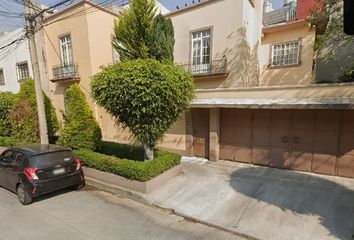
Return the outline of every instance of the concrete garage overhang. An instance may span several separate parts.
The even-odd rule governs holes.
[[[349,99],[301,99],[303,100],[295,99],[196,99],[192,102],[191,107],[194,108],[232,108],[255,109],[354,109],[354,98]]]

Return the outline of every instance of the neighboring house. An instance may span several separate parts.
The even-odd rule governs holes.
[[[20,90],[20,83],[24,80],[33,76],[32,71],[29,50],[28,45],[28,41],[24,40],[16,44],[14,44],[0,51],[0,92],[7,92],[5,91],[16,93]],[[0,46],[4,46],[12,42],[24,34],[24,30],[22,27],[11,32],[0,33]]]
[[[187,62],[186,68],[195,76],[196,90],[196,98],[192,104],[191,109],[166,136],[163,146],[178,150],[185,154],[209,158],[211,160],[221,159],[324,174],[354,177],[354,136],[353,85],[338,84],[316,85],[313,81],[313,52],[315,32],[305,21],[310,12],[312,5],[307,1],[284,1],[284,7],[273,14],[279,17],[275,21],[271,13],[266,13],[262,23],[263,1],[208,0],[166,15],[172,19],[175,29],[176,42],[175,49],[175,60],[179,63]],[[272,11],[271,6],[267,5],[267,10]]]
[[[317,85],[313,83],[313,50],[315,31],[305,21],[311,8],[310,0],[284,1],[284,7],[274,13],[268,2],[264,7],[263,0],[205,0],[165,15],[172,20],[175,31],[175,62],[181,65],[194,76],[196,88],[196,98],[192,103],[190,111],[182,115],[180,120],[167,133],[160,147],[187,155],[203,157],[216,161],[221,159],[324,174],[354,177],[354,113],[352,109],[354,105],[354,85],[346,84]],[[113,21],[118,15],[84,0],[46,19],[45,23],[47,58],[50,75],[52,92],[55,104],[59,111],[65,111],[65,89],[73,82],[79,82],[92,106],[105,140],[127,143],[132,141],[127,131],[116,126],[114,120],[102,109],[93,104],[89,92],[89,81],[91,76],[99,71],[99,67],[114,61],[115,55],[110,42],[112,33]]]
[[[92,1],[82,0],[61,11],[46,16],[44,20],[44,42],[48,77],[50,84],[51,95],[60,121],[62,124],[66,109],[65,104],[65,95],[66,89],[76,82],[80,84],[81,88],[86,96],[101,127],[104,134],[113,132],[117,133],[118,129],[109,115],[101,108],[95,105],[90,97],[90,79],[95,73],[99,72],[101,66],[110,64],[118,60],[118,56],[111,43],[113,33],[114,21],[125,8],[129,7],[124,0],[121,4],[96,4]],[[168,10],[158,3],[157,13],[164,13]]]

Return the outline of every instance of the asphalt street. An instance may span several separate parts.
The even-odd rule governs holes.
[[[0,240],[64,240],[69,240],[73,239],[78,240],[107,240],[111,239],[120,240],[173,240],[191,239],[216,240],[238,240],[242,238],[215,228],[192,222],[163,210],[144,205],[128,199],[86,187],[86,188],[80,191],[74,191],[64,190],[39,199],[29,206],[22,206],[18,201],[16,195],[0,187]]]

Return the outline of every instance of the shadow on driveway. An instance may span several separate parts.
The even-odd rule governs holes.
[[[247,167],[235,170],[232,174],[230,182],[231,187],[237,192],[241,193],[255,200],[270,204],[279,208],[283,211],[290,211],[295,214],[317,216],[321,225],[327,229],[329,234],[338,239],[348,240],[354,232],[354,190],[340,184],[341,178],[332,178],[337,180],[331,182],[331,177],[323,177],[310,174],[266,168],[256,167]],[[291,227],[296,228],[296,223],[292,227],[290,223],[284,223]],[[276,216],[272,216],[274,221]],[[263,213],[254,213],[258,215]]]

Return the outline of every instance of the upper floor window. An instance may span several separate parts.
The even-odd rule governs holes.
[[[5,85],[4,72],[2,68],[0,68],[0,85]]]
[[[72,65],[73,63],[72,46],[71,36],[70,35],[66,35],[59,38],[60,43],[61,59],[63,65],[65,66]]]
[[[192,72],[199,72],[201,73],[208,72],[210,68],[211,57],[210,52],[211,54],[211,33],[210,29],[206,30],[205,30],[192,33]]]
[[[274,66],[286,66],[297,65],[301,62],[299,60],[300,54],[300,46],[299,41],[295,41],[297,42],[284,43],[276,44],[272,45],[272,60],[271,65]]]
[[[22,63],[17,63],[17,73],[18,81],[20,82],[29,78],[30,77],[29,72],[28,66],[27,62],[20,62]]]

